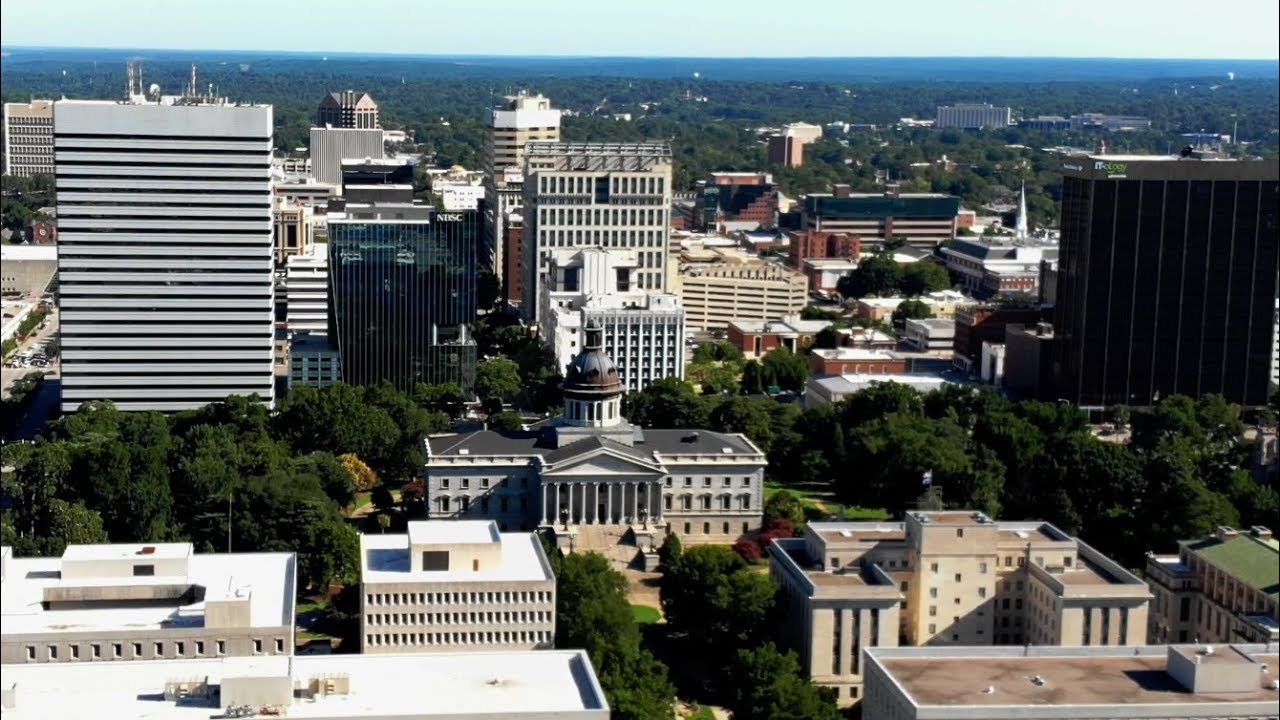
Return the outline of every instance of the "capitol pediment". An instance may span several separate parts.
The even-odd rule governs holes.
[[[545,465],[542,475],[551,477],[608,475],[666,474],[664,467],[649,454],[643,453],[623,445],[606,440],[590,438],[565,447],[544,458]]]

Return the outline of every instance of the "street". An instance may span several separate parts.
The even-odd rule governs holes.
[[[58,377],[61,359],[55,358],[50,361],[49,367],[43,368],[29,366],[25,367],[10,367],[6,365],[0,369],[0,397],[7,399],[13,384],[19,379],[31,373],[40,372],[46,373],[46,377]],[[56,309],[48,315],[43,328],[39,329],[22,342],[14,353],[15,357],[34,346],[47,340],[57,338],[59,329],[59,316]]]

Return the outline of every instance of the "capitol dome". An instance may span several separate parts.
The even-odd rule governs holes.
[[[623,389],[616,365],[602,349],[602,330],[594,325],[584,329],[583,351],[577,354],[568,369],[563,387],[567,395],[589,396],[614,395],[622,393]]]

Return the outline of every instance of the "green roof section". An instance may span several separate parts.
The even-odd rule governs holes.
[[[1270,595],[1276,595],[1280,590],[1280,543],[1273,538],[1261,539],[1248,534],[1244,530],[1240,535],[1224,540],[1213,537],[1182,543],[1187,549],[1236,577],[1243,582]]]

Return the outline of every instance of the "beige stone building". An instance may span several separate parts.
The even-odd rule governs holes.
[[[862,705],[863,717],[879,720],[1134,720],[1138,719],[1185,720],[1272,720],[1277,717],[1277,654],[1273,646],[1154,645],[1127,647],[964,647],[876,648],[866,650],[866,695]]]
[[[294,644],[294,611],[296,592],[296,557],[291,553],[195,554],[191,543],[70,545],[60,558],[14,558],[10,547],[0,550],[3,572],[0,582],[0,662],[7,664],[96,662],[293,654]]]
[[[361,542],[361,612],[363,653],[395,653],[476,650],[529,650],[553,647],[555,626],[555,578],[537,535],[530,533],[500,533],[495,521],[411,521],[406,535],[363,535]]]
[[[4,173],[11,176],[28,177],[41,174],[52,175],[54,171],[53,136],[53,102],[49,100],[34,100],[28,103],[4,103],[4,138],[5,162]]]
[[[669,257],[672,196],[672,152],[668,142],[631,143],[537,142],[526,145],[523,203],[524,296],[522,311],[529,320],[538,320],[538,303],[555,250],[590,247],[628,250],[635,253],[639,264],[632,272],[635,291],[668,292],[667,262]]]
[[[1177,556],[1148,555],[1146,570],[1147,582],[1153,594],[1149,633],[1154,642],[1277,642],[1280,638],[1280,614],[1277,607],[1280,594],[1280,545],[1267,527],[1254,527],[1246,531],[1222,526],[1210,537],[1182,542]]]
[[[905,645],[956,646],[979,645],[1144,645],[1150,592],[1141,580],[1081,541],[1044,522],[995,522],[979,511],[910,512],[901,523],[811,523],[804,537],[776,541],[769,547],[770,572],[783,588],[787,640],[799,653],[806,671],[817,683],[835,687],[843,704],[859,701],[864,677],[860,652],[866,648]]]
[[[507,216],[513,209],[521,205],[524,179],[525,146],[532,141],[558,141],[560,137],[561,111],[552,107],[550,99],[540,95],[532,95],[523,92],[505,97],[503,103],[485,111],[485,152],[484,163],[485,225],[486,241],[494,272],[501,276],[506,260],[503,240],[507,226]]]
[[[677,292],[686,311],[686,320],[691,330],[726,330],[732,321],[765,322],[799,314],[808,303],[808,283],[804,274],[777,262],[770,262],[738,248],[710,247],[683,252],[680,258]]]

